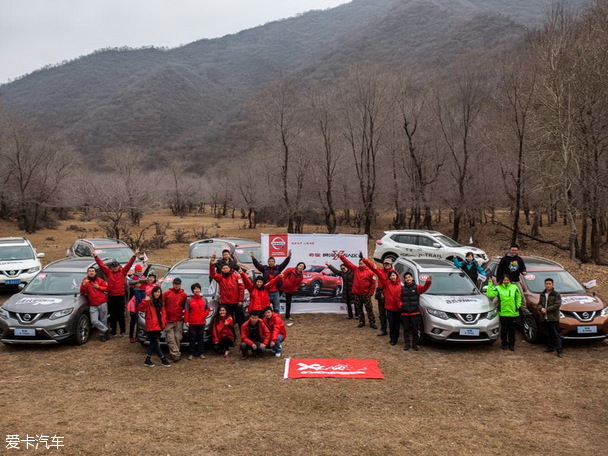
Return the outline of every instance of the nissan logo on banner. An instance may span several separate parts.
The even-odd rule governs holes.
[[[269,235],[269,256],[284,257],[288,257],[288,234],[282,235]]]

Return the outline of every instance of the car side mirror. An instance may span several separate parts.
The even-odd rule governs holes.
[[[37,258],[43,258],[45,257],[45,253],[37,253]]]
[[[485,285],[481,288],[481,292],[485,294],[486,293],[487,293],[488,286],[486,285]]]
[[[25,288],[25,284],[21,283],[18,286],[19,291],[21,291]]]
[[[438,243],[434,243],[431,245],[435,248],[440,248],[441,246],[442,245]]]

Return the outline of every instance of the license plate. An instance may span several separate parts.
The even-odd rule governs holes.
[[[15,336],[34,336],[36,335],[36,331],[35,329],[23,328],[16,328],[14,331]]]
[[[464,328],[460,329],[460,335],[463,336],[479,336],[480,332],[480,330],[475,328]]]
[[[578,326],[577,329],[577,333],[580,334],[590,334],[597,333],[597,326]]]
[[[17,285],[21,283],[20,279],[10,279],[5,281],[5,285]]]

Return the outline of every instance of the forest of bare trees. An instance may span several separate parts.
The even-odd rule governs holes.
[[[450,221],[452,238],[463,240],[463,229],[490,222],[510,230],[512,241],[525,238],[554,245],[582,262],[602,263],[602,248],[608,240],[607,214],[608,132],[608,0],[596,0],[591,9],[576,18],[558,5],[549,10],[545,26],[531,34],[523,48],[489,60],[484,55],[467,55],[440,73],[422,75],[408,71],[407,65],[397,68],[363,63],[349,68],[348,74],[307,85],[287,77],[260,94],[245,108],[256,122],[265,139],[247,151],[225,151],[226,160],[216,163],[194,163],[169,152],[160,163],[147,163],[145,149],[117,148],[105,152],[102,168],[76,162],[67,144],[32,123],[3,114],[0,141],[1,178],[0,215],[14,217],[26,233],[42,227],[49,210],[57,213],[74,208],[90,208],[101,214],[107,234],[119,238],[127,225],[138,224],[142,214],[162,206],[179,216],[209,208],[219,216],[242,216],[250,229],[261,221],[285,224],[290,232],[302,232],[307,224],[321,224],[332,234],[345,224],[369,235],[377,228],[410,228],[433,229],[438,220]],[[544,237],[543,226],[563,223],[570,233],[566,242]],[[378,215],[391,213],[391,226],[379,226]]]

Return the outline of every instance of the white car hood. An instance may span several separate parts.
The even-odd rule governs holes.
[[[480,313],[487,312],[494,309],[494,307],[486,296],[482,295],[448,296],[439,296],[424,294],[421,297],[421,305],[428,308],[428,307],[446,312],[459,313]]]
[[[14,271],[28,269],[33,268],[40,265],[40,261],[36,259],[28,259],[26,260],[0,260],[0,271]]]

